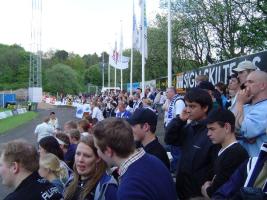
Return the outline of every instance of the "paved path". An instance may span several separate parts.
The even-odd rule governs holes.
[[[38,112],[39,114],[37,118],[33,120],[14,129],[7,132],[3,135],[0,135],[0,143],[3,143],[14,139],[21,138],[25,139],[31,143],[35,143],[36,141],[34,134],[35,127],[40,123],[42,122],[42,120],[45,116],[49,116],[50,111],[54,111],[59,120],[60,127],[63,127],[63,125],[66,121],[73,120],[77,120],[75,117],[75,111],[73,108],[69,107],[60,107],[42,106],[42,109],[39,109]],[[0,183],[0,199],[3,199],[6,195],[12,191],[13,190],[10,190],[5,187]]]

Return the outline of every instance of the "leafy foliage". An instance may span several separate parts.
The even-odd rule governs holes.
[[[47,82],[46,89],[54,93],[58,92],[61,93],[66,94],[70,93],[71,94],[76,93],[76,94],[80,91],[80,87],[78,83],[78,76],[76,71],[74,70],[69,66],[62,64],[57,64],[53,66],[52,67],[52,68],[48,70],[47,70],[46,74]]]
[[[243,55],[265,50],[267,47],[267,1],[261,0],[196,0],[192,1],[184,0],[172,0],[172,56],[173,74],[189,70],[212,63],[219,62]],[[87,54],[82,57],[76,54],[63,50],[50,51],[43,53],[42,66],[43,85],[46,92],[57,92],[74,93],[86,91],[86,84],[90,84],[102,86],[102,72],[104,72],[105,85],[108,85],[108,70],[107,63],[103,69],[103,59],[102,55],[104,55],[104,64],[108,62],[109,53],[103,52],[100,57],[96,53],[92,54]],[[162,13],[157,15],[152,24],[149,24],[148,31],[148,56],[145,67],[145,79],[149,80],[167,76],[167,13],[165,12],[167,7],[167,0],[161,0]],[[17,45],[13,45],[9,46],[0,44],[0,90],[5,89],[14,89],[28,86],[29,64],[29,52],[27,52],[21,47]],[[133,51],[133,82],[141,82],[141,54],[137,51]],[[130,82],[130,63],[128,69],[123,70],[123,83]],[[110,85],[114,86],[114,76],[115,70],[111,66],[110,71]],[[131,58],[131,50],[127,48],[122,54]],[[117,69],[117,85],[120,84],[120,74]]]

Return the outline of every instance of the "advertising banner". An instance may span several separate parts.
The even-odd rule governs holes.
[[[195,70],[189,71],[183,73],[183,81],[180,80],[180,75],[179,78],[179,87],[186,88],[190,88],[195,86],[196,85],[195,78],[199,75],[206,75],[209,77],[209,81],[214,84],[221,82],[227,84],[227,82],[228,76],[232,74],[232,70],[236,68],[239,63],[246,60],[252,61],[260,70],[267,71],[267,51],[263,51],[258,53],[240,57],[229,60],[219,63],[199,68]]]

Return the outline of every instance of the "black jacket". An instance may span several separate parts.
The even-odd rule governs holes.
[[[176,182],[176,186],[178,195],[180,199],[185,199],[198,196],[201,196],[201,187],[206,180],[211,180],[214,174],[213,171],[213,165],[220,147],[221,146],[212,144],[207,135],[206,120],[196,122],[196,121],[187,124],[183,121],[178,116],[170,122],[171,126],[170,131],[167,131],[165,137],[165,141],[171,144],[175,144],[181,146],[182,152],[181,159],[178,164]]]
[[[167,155],[167,153],[163,146],[159,143],[158,138],[157,138],[151,142],[144,147],[144,150],[148,153],[155,156],[161,160],[165,165],[169,170],[170,168],[170,163],[169,159]]]
[[[20,183],[20,185],[16,188],[14,192],[10,193],[4,200],[19,200],[17,199],[26,200],[59,200],[63,199],[62,194],[58,191],[57,187],[53,186],[51,183],[44,179],[39,176],[38,172],[34,172]]]

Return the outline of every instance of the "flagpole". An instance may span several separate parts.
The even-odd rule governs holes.
[[[110,63],[108,66],[108,86],[110,89]],[[110,93],[110,90],[109,91]]]
[[[121,68],[121,92],[123,89],[123,73]]]
[[[168,0],[168,87],[171,87],[172,85],[172,60],[171,43],[171,2],[172,1]]]
[[[114,87],[116,87],[117,79],[116,72],[116,68],[114,66]]]
[[[144,1],[146,0],[142,0],[141,9],[142,9],[141,12],[141,21],[142,27],[141,25],[142,29],[141,31],[142,41],[142,96],[144,96],[145,86],[145,56],[144,41],[145,41],[144,38]]]
[[[104,53],[103,51],[102,60],[102,87],[104,87]]]
[[[121,29],[120,44],[120,54],[119,59],[120,57],[120,62],[122,65],[122,60],[123,54],[122,56],[123,48],[123,31],[122,24],[122,20],[120,20],[121,25]],[[122,83],[123,85],[122,81],[123,83],[122,72],[122,67],[121,69],[121,92],[123,88]]]
[[[132,80],[133,66],[133,49],[134,35],[134,14],[135,16],[134,9],[134,0],[133,1],[133,21],[132,36],[132,40],[131,55],[131,59],[130,74],[130,95],[131,95],[133,94],[132,89]]]
[[[132,80],[133,66],[133,47],[132,45],[131,52],[131,59],[130,74],[130,95],[132,95],[133,94],[132,89],[133,91],[132,86]]]

